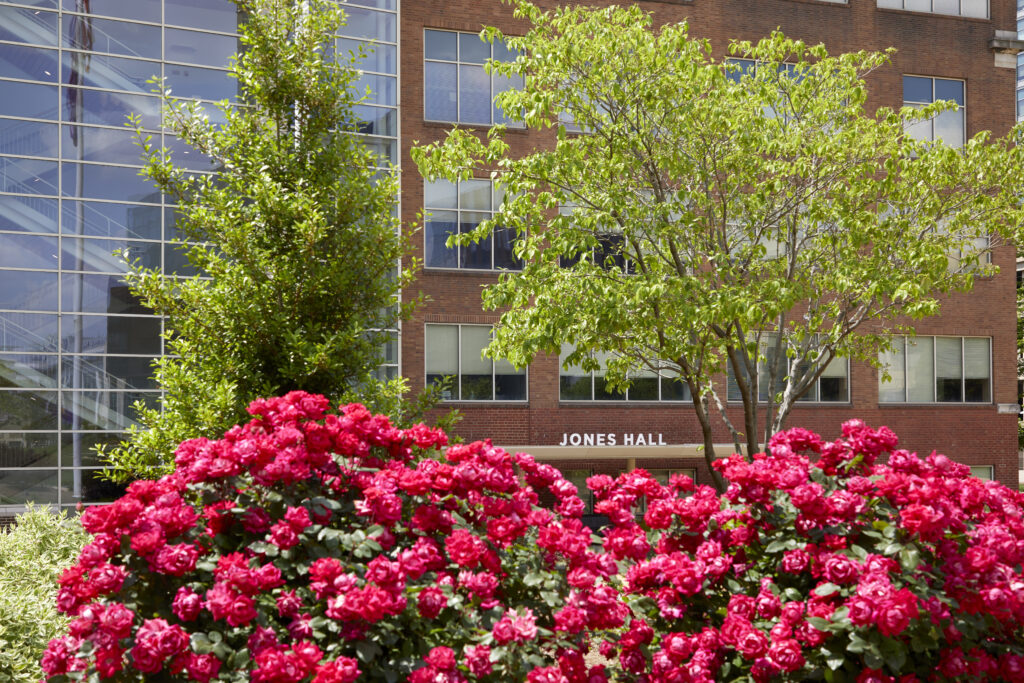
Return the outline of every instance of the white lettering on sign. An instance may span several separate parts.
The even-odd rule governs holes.
[[[614,433],[564,433],[561,442],[557,445],[564,446],[615,446],[619,444],[619,435]],[[663,434],[643,433],[626,433],[621,435],[621,443],[625,446],[668,446],[664,439]]]

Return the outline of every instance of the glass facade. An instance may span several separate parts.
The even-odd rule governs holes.
[[[163,352],[162,322],[145,310],[123,281],[124,263],[115,250],[169,273],[192,274],[175,244],[174,207],[138,174],[143,163],[125,123],[129,113],[137,116],[154,140],[173,150],[174,158],[198,173],[209,169],[209,162],[160,130],[160,100],[151,93],[153,78],[162,78],[174,96],[201,100],[216,122],[215,100],[238,98],[237,84],[226,71],[228,57],[238,50],[236,7],[227,0],[26,0],[0,3],[0,245],[0,514],[19,511],[26,501],[65,506],[109,500],[120,491],[99,478],[94,445],[116,442],[122,430],[133,422],[135,400],[155,406],[159,393],[151,377],[150,362]],[[398,0],[351,0],[346,6],[349,24],[339,31],[337,50],[360,54],[358,92],[371,91],[360,106],[366,143],[384,159],[397,162]],[[387,373],[397,372],[397,344],[389,344]]]

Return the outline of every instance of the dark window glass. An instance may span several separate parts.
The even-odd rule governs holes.
[[[10,352],[14,351],[53,352],[57,350],[58,324],[58,316],[54,315],[8,312],[0,312],[0,351]]]
[[[491,56],[491,51],[490,44],[485,42],[475,33],[459,33],[459,61],[466,63],[484,64]]]
[[[570,376],[562,375],[560,378],[560,398],[563,400],[593,400],[591,376]]]
[[[151,26],[109,19],[85,18],[91,30],[91,43],[87,40],[83,40],[76,27],[83,17],[74,15],[64,15],[61,43],[63,47],[110,54],[130,56],[156,60],[161,59],[161,31],[159,26]]]
[[[56,505],[58,501],[58,470],[38,470],[24,469],[22,470],[0,470],[0,504],[22,503],[26,501],[32,501],[38,505]]]
[[[0,116],[56,120],[59,108],[58,88],[54,85],[37,84],[6,81],[0,81],[0,89],[4,93],[0,100]]]
[[[103,15],[141,21],[156,22],[161,21],[161,0],[92,0],[88,5],[88,11],[82,0],[63,0],[62,5],[64,10],[68,12],[87,12],[97,15]]]
[[[424,64],[425,82],[425,105],[424,115],[426,119],[438,121],[458,121],[457,102],[457,66],[453,64],[447,64],[428,62]]]
[[[161,239],[161,208],[154,206],[76,201],[65,200],[63,204],[63,220],[62,233],[67,234],[79,234],[99,237]]]
[[[689,387],[685,382],[674,378],[662,377],[661,380],[662,400],[671,401],[687,401],[691,399],[691,395]]]
[[[142,401],[148,408],[156,408],[159,403],[159,392],[119,391],[87,391],[83,392],[65,391],[63,395],[63,410],[71,415],[72,430],[99,430],[106,431],[123,430],[136,423],[138,414],[133,406],[136,401]],[[64,458],[64,465],[71,465],[73,458],[66,454]],[[81,464],[89,465],[91,461],[85,461]]]
[[[82,500],[82,502],[101,503],[113,502],[123,496],[126,490],[126,484],[118,484],[105,480],[102,469],[66,469],[61,471],[61,498],[62,502]]]
[[[175,97],[214,100],[237,100],[239,86],[239,82],[226,71],[190,66],[167,64],[165,67],[166,87],[170,89]]]
[[[435,267],[454,268],[458,267],[458,247],[449,248],[445,245],[448,237],[456,232],[456,212],[432,211],[425,225],[425,248],[424,261],[426,266]]]
[[[56,157],[58,149],[58,125],[54,123],[47,123],[35,121],[12,119],[0,119],[0,154],[7,154],[46,157]]]
[[[56,311],[58,294],[57,273],[0,270],[0,309],[11,309],[24,311],[36,310],[41,311]]]
[[[108,163],[141,165],[142,161],[142,149],[136,144],[133,130],[115,129],[63,124],[64,144],[62,150],[65,159],[103,162]]]
[[[659,382],[658,377],[639,377],[634,378],[627,392],[628,400],[647,401],[655,401],[659,399]]]
[[[366,105],[356,105],[354,110],[359,120],[357,127],[358,132],[369,135],[397,136],[397,112],[392,109],[388,109]]]
[[[903,76],[903,98],[904,102],[929,103],[933,101],[932,84],[934,79],[912,76]]]
[[[208,30],[232,33],[237,30],[238,18],[237,6],[229,0],[164,0],[164,20],[166,24],[198,28]]]
[[[161,327],[159,317],[126,317],[91,315],[62,315],[61,347],[65,352],[100,354],[122,354],[155,355],[161,352]]]
[[[63,238],[62,243],[62,269],[67,270],[81,270],[94,272],[123,273],[127,270],[126,261],[133,262],[137,261],[145,268],[160,268],[161,245],[156,242],[112,241],[108,240]],[[120,256],[113,255],[116,250],[127,252]]]
[[[0,432],[0,470],[14,468],[56,467],[58,458],[58,442],[56,433],[6,432]],[[0,478],[0,487],[4,481]]]
[[[62,278],[62,311],[67,312],[87,312],[125,314],[145,314],[150,313],[131,292],[121,276],[110,275],[64,274]]]
[[[164,28],[164,42],[165,60],[173,62],[180,62],[205,65],[226,68],[229,64],[229,58],[239,51],[238,39],[233,36],[224,36],[210,33],[171,28]]]
[[[0,77],[24,80],[32,80],[55,83],[58,77],[57,62],[57,51],[20,45],[0,44]]]
[[[459,261],[459,268],[476,269],[491,269],[491,245],[492,239],[489,235],[487,238],[465,245],[460,246]],[[488,214],[463,211],[460,215],[459,232],[464,235],[474,231],[481,222],[489,218]]]
[[[990,386],[990,382],[988,378],[966,378],[964,381],[964,402],[987,402],[991,401]]]
[[[103,465],[95,451],[95,447],[100,445],[113,446],[119,443],[125,437],[120,433],[76,432],[74,433],[65,433],[62,438],[62,445],[61,462],[64,467],[95,467]],[[64,405],[67,411],[74,410],[70,392],[65,392],[64,399]],[[137,396],[141,394],[125,392],[124,397]],[[99,397],[107,395],[90,392],[90,396]]]
[[[0,5],[0,40],[56,46],[57,42],[57,31],[58,15],[53,12],[25,9]]]
[[[45,389],[50,388],[56,388],[57,366],[58,356],[43,354],[0,354],[0,387],[9,388]]]
[[[847,378],[843,377],[821,377],[819,380],[820,396],[819,400],[824,402],[829,401],[843,401],[847,400],[848,393],[847,384]]]
[[[153,371],[151,367],[152,357],[99,356],[78,356],[64,355],[62,359],[62,383],[65,388],[79,388],[105,390],[146,389],[154,389],[158,388],[152,377]]]
[[[196,150],[180,139],[172,135],[167,134],[164,139],[164,145],[171,155],[175,165],[191,170],[207,171],[211,171],[215,170],[214,161],[209,157]]]
[[[935,79],[935,100],[951,100],[962,106],[965,104],[964,97],[964,81],[945,79]]]
[[[522,261],[515,256],[514,249],[515,231],[511,229],[502,227],[497,227],[493,232],[492,236],[494,247],[494,268],[499,269],[522,269]]]
[[[527,396],[526,385],[526,376],[521,374],[517,375],[505,374],[495,374],[495,400],[526,400]]]
[[[57,228],[57,200],[37,197],[21,197],[0,195],[0,230],[9,231],[42,232],[55,232]],[[0,235],[0,248],[2,248],[4,238]]]
[[[53,269],[57,268],[56,254],[57,238],[51,237],[20,235],[4,235],[0,240],[0,267]]]
[[[164,273],[190,277],[204,274],[189,263],[188,253],[191,245],[168,243],[164,245]]]
[[[138,202],[159,203],[162,197],[150,180],[140,177],[138,168],[105,166],[93,164],[77,164],[64,161],[63,165],[64,195],[71,197],[83,197],[92,199],[125,200]]]
[[[624,400],[626,396],[625,392],[615,390],[608,386],[605,376],[595,375],[594,380],[594,396],[595,400]]]
[[[58,410],[57,391],[38,391],[4,390],[0,392],[0,430],[56,430]],[[65,421],[61,425],[66,427],[69,423]]]

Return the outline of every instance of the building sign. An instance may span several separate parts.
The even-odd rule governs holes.
[[[642,433],[627,433],[623,434],[609,433],[564,433],[559,446],[667,446],[662,434]]]

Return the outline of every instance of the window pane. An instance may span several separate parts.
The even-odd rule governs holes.
[[[0,85],[4,94],[0,99],[0,115],[16,117],[35,118],[55,120],[58,116],[58,107],[59,103],[57,86],[53,85],[36,84],[2,81]]]
[[[55,505],[58,501],[58,470],[0,470],[0,505],[23,505],[27,500],[39,505]]]
[[[424,206],[434,208],[450,208],[454,209],[458,208],[458,202],[457,187],[455,183],[445,180],[438,180],[431,182],[426,182],[425,187]]]
[[[662,376],[661,381],[661,398],[665,401],[687,401],[691,400],[691,393],[688,385],[679,378]]]
[[[426,58],[453,61],[457,61],[457,46],[458,34],[447,31],[426,30],[424,33],[424,49]]]
[[[374,39],[389,42],[396,42],[396,14],[349,6],[345,6],[344,11],[347,18],[346,25],[338,29],[338,34],[342,36]]]
[[[9,231],[39,232],[52,233],[57,231],[57,210],[58,203],[56,199],[33,197],[0,196],[0,230]]]
[[[52,433],[0,432],[0,469],[31,467],[57,467],[58,437]]]
[[[930,103],[933,101],[932,96],[932,87],[933,79],[929,78],[910,76],[903,76],[903,99],[905,103]]]
[[[933,0],[933,11],[937,13],[950,14],[956,15],[960,13],[960,0]]]
[[[58,327],[57,323],[58,317],[54,315],[7,312],[0,312],[0,351],[19,351],[52,352],[57,350]]]
[[[159,392],[118,391],[88,391],[78,392],[66,391],[63,395],[63,405],[65,412],[71,411],[72,417],[72,429],[85,430],[102,430],[106,431],[123,430],[136,423],[137,412],[133,407],[134,403],[141,400],[147,407],[154,408],[159,405]],[[70,464],[70,458],[65,457],[65,464]],[[83,464],[94,464],[88,461]]]
[[[965,105],[964,94],[964,82],[959,80],[943,79],[935,79],[935,100],[949,100],[954,102],[961,106]]]
[[[490,327],[474,326],[462,326],[461,331],[460,349],[461,373],[461,399],[466,400],[489,400],[493,398],[492,383],[492,363],[490,359],[481,357],[481,352],[490,342],[491,331]]]
[[[459,121],[466,123],[491,124],[491,106],[490,78],[486,73],[483,66],[459,66],[460,83],[459,88]]]
[[[41,388],[56,388],[57,362],[58,356],[37,354],[26,355],[10,354],[0,354],[0,387],[9,388],[26,388],[30,389]]]
[[[594,392],[595,400],[625,400],[626,396],[625,392],[613,389],[608,386],[604,371],[597,371],[594,377]],[[598,352],[594,354],[602,369],[607,367],[607,363],[611,358],[610,352]]]
[[[457,213],[445,211],[432,211],[425,223],[424,264],[429,267],[452,268],[458,268],[458,247],[447,248],[446,241],[449,236],[457,232]]]
[[[65,141],[62,152],[65,159],[103,162],[108,163],[142,165],[142,150],[136,143],[133,131],[125,129],[115,129],[84,126],[76,126],[64,124],[62,133]]]
[[[396,110],[368,105],[355,105],[353,109],[359,120],[356,128],[358,132],[369,135],[395,136],[397,132],[397,114]]]
[[[819,391],[818,400],[825,402],[839,402],[848,400],[848,361],[842,357],[834,360],[825,368],[818,381]]]
[[[364,73],[353,85],[356,97],[363,97],[369,89],[370,95],[365,101],[369,103],[392,106],[397,105],[397,79],[393,77],[368,73]]]
[[[935,118],[934,123],[935,139],[939,140],[952,147],[959,147],[963,145],[965,140],[964,113],[963,108],[955,111],[946,111],[941,113]]]
[[[935,401],[934,392],[933,337],[922,337],[915,339],[907,339],[907,400],[911,402],[931,402]]]
[[[86,53],[65,51],[63,55],[63,68],[65,74],[74,73],[77,68],[80,72],[73,84],[91,87],[96,87],[150,94],[154,86],[146,81],[161,75],[161,66],[159,62],[102,55],[89,55],[87,66],[78,66],[86,57]]]
[[[455,376],[455,381],[451,390],[443,396],[448,399],[458,398],[458,327],[453,325],[427,325],[425,335],[425,364],[426,380],[428,384],[438,381],[447,376]]]
[[[164,41],[165,59],[169,61],[191,63],[222,67],[228,67],[229,58],[237,52],[239,48],[238,38],[231,36],[223,36],[209,33],[170,28],[164,28]]]
[[[963,16],[979,18],[988,18],[989,14],[989,0],[961,0],[961,13]]]
[[[493,75],[494,91],[495,98],[499,93],[514,89],[521,89],[523,86],[522,76],[516,76],[508,77],[500,75]],[[507,123],[512,121],[512,117],[506,116],[495,99],[493,106],[493,119],[495,123]]]
[[[89,9],[91,13],[149,22],[159,22],[161,18],[161,0],[92,0]],[[82,11],[80,3],[76,0],[63,0],[62,5],[64,10],[69,12]]]
[[[56,272],[52,273],[24,271],[12,271],[0,270],[0,308],[22,310],[57,311],[58,281]]]
[[[992,465],[971,465],[970,470],[971,476],[986,481],[994,480],[993,469],[994,469]]]
[[[470,63],[483,64],[490,58],[491,54],[490,45],[482,40],[477,33],[459,33],[459,46],[460,50],[459,61],[466,63]]]
[[[57,65],[57,51],[18,45],[0,44],[0,77],[57,83],[58,74]]]
[[[503,62],[513,62],[518,56],[519,52],[509,49],[505,42],[497,39],[492,45],[493,51],[493,59]]]
[[[57,392],[49,391],[16,391],[6,390],[0,392],[0,429],[7,430],[56,430],[58,421]]]
[[[137,114],[140,118],[143,126],[150,129],[157,129],[160,125],[160,103],[156,97],[141,95],[72,88],[65,88],[65,94],[70,93],[69,98],[81,98],[81,111],[75,106],[65,106],[62,115],[64,121],[122,127],[127,123],[129,114]]]
[[[352,66],[361,70],[388,73],[397,73],[397,47],[390,45],[370,42],[347,38],[339,38],[338,45],[341,56],[354,58]],[[360,53],[360,46],[362,50],[362,57]]]
[[[491,246],[492,238],[489,236],[478,241],[460,247],[459,267],[470,269],[491,269]],[[490,214],[470,212],[461,212],[459,220],[459,232],[464,235],[476,229],[481,222],[490,218]]]
[[[57,194],[57,162],[28,159],[13,157],[0,157],[0,191],[30,194],[51,195]]]
[[[149,239],[160,239],[162,231],[161,226],[161,208],[156,206],[93,202],[64,201],[63,234],[80,234],[92,236],[118,238],[123,237]]]
[[[447,64],[428,62],[424,64],[425,80],[425,92],[424,115],[427,120],[456,122],[458,118],[456,91],[457,87],[457,67],[453,64]]]
[[[155,355],[161,352],[161,330],[160,319],[156,317],[123,317],[92,315],[65,315],[61,316],[61,347],[65,352],[103,354],[122,354]]]
[[[55,12],[21,9],[5,6],[0,6],[0,40],[57,46],[57,26],[58,16]]]
[[[963,372],[961,338],[948,338],[940,337],[935,339],[936,349],[936,400],[940,402],[958,402],[962,400],[961,380]]]
[[[235,32],[237,28],[237,9],[234,3],[229,0],[164,0],[164,19],[167,24],[192,27],[214,31],[229,32]]]
[[[237,100],[239,92],[239,83],[237,79],[229,75],[228,71],[191,66],[168,64],[164,66],[166,81],[166,87],[170,89],[175,97],[214,100]]]
[[[879,359],[882,366],[879,371],[879,401],[884,403],[889,402],[904,402],[906,398],[905,390],[906,386],[905,367],[904,339],[901,337],[893,340],[893,350],[880,352]],[[884,369],[891,375],[890,381],[885,381],[881,378]]]
[[[95,467],[104,465],[94,451],[95,446],[100,445],[114,446],[124,439],[123,434],[115,433],[76,432],[63,434],[61,461],[65,467]],[[66,393],[65,406],[69,399]]]
[[[52,269],[56,271],[57,237],[51,237],[20,235],[3,235],[0,239],[0,267]]]
[[[62,311],[67,312],[89,312],[106,313],[145,314],[150,313],[131,292],[121,276],[111,275],[67,274],[62,276]]]
[[[515,231],[511,229],[502,227],[496,227],[493,232],[492,236],[494,252],[494,268],[516,270],[522,268],[522,262],[515,256],[514,249],[514,243],[516,238]]]
[[[565,359],[572,350],[571,346],[563,345],[559,358],[559,370],[560,400],[593,400],[591,374],[584,371],[577,365],[564,366]]]
[[[64,161],[63,166],[64,196],[94,199],[123,200],[152,203],[159,203],[162,197],[151,181],[139,175],[139,169],[128,167],[116,167],[93,164],[78,164]],[[79,165],[82,171],[79,175]]]
[[[964,400],[968,402],[991,402],[990,363],[990,340],[986,338],[964,338],[964,356],[965,360],[964,379]]]
[[[83,42],[79,36],[77,25],[84,18],[73,15],[65,15],[63,23],[62,46],[67,48],[88,50],[96,52],[116,54],[156,60],[161,59],[161,30],[159,26],[152,26],[109,19],[90,18],[86,19],[91,30],[91,42]]]
[[[462,180],[458,186],[460,208],[481,211],[491,211],[491,182],[488,180],[471,180]]]
[[[112,502],[124,495],[126,488],[124,484],[116,484],[104,479],[100,469],[65,469],[60,472],[61,480],[61,499],[63,503],[80,501],[85,502]]]
[[[152,357],[101,356],[62,356],[62,383],[65,388],[84,388],[104,390],[147,389],[155,389],[159,387],[152,378],[153,371],[151,365]]]
[[[657,401],[659,398],[659,379],[657,373],[645,368],[643,371],[637,373],[627,391],[627,400],[648,401]]]
[[[494,362],[495,386],[495,400],[527,400],[526,375],[526,368],[516,370],[508,361],[499,359]]]

